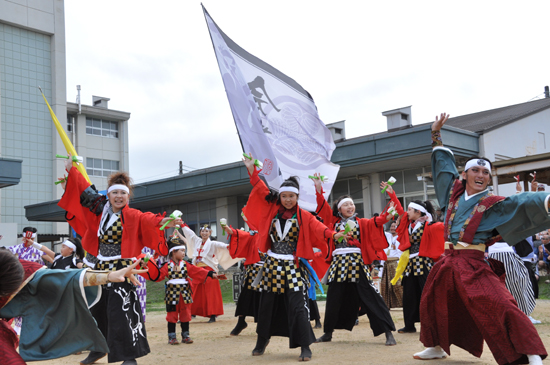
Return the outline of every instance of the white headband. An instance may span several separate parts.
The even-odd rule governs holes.
[[[33,233],[31,237],[31,238],[35,239],[37,237],[37,233]],[[26,232],[27,232],[29,231],[25,231],[24,233],[23,231],[24,236],[26,236]]]
[[[408,207],[411,208],[415,209],[425,214],[428,218],[428,222],[431,222],[433,219],[432,215],[422,206],[413,202],[412,202],[410,203],[409,203]]]
[[[299,194],[299,190],[297,188],[290,186],[281,186],[279,190],[279,194],[283,192],[292,192],[298,195]]]
[[[70,248],[75,252],[76,252],[76,246],[71,241],[67,240],[65,240],[62,244]]]
[[[180,245],[178,246],[173,247],[169,250],[169,254],[170,253],[175,250],[183,249],[187,248],[183,245]]]
[[[483,159],[471,159],[466,163],[464,171],[466,171],[475,166],[482,167],[480,168],[487,169],[490,173],[491,171],[491,164],[487,161]],[[488,164],[488,168],[487,166]]]
[[[210,230],[211,228],[207,226],[202,226],[200,229],[200,231],[204,230],[208,230],[206,229]]]
[[[125,185],[120,184],[116,184],[109,187],[107,192],[109,193],[114,190],[122,190],[129,194],[129,188]]]
[[[343,199],[338,203],[337,208],[340,209],[340,208],[344,203],[349,202],[353,203],[353,200],[350,198],[345,198]]]

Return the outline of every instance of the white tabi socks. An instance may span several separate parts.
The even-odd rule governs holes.
[[[543,365],[543,363],[541,357],[538,355],[527,355],[529,361],[529,365]]]
[[[414,359],[424,360],[437,359],[443,359],[447,357],[448,356],[446,352],[438,345],[438,346],[426,348],[424,351],[416,353],[413,356]]]

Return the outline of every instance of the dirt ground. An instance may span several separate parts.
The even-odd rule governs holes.
[[[238,337],[228,336],[237,321],[234,316],[235,305],[227,303],[224,307],[225,315],[219,317],[215,323],[207,323],[207,318],[197,317],[190,323],[190,331],[194,344],[167,345],[167,328],[164,312],[148,312],[146,325],[151,353],[137,360],[140,365],[203,364],[241,364],[246,363],[269,364],[297,364],[300,349],[288,349],[288,338],[273,337],[264,355],[259,357],[252,357],[251,352],[256,342],[255,326],[248,317],[249,326]],[[359,325],[351,332],[339,330],[334,333],[332,342],[312,345],[313,357],[311,363],[322,364],[357,363],[366,364],[422,364],[412,358],[412,354],[422,350],[423,346],[419,341],[419,334],[394,334],[398,346],[388,347],[384,345],[385,339],[384,335],[374,338],[366,316],[361,316]],[[489,349],[485,346],[483,355],[479,359],[456,347],[451,348],[452,355],[444,360],[433,360],[428,364],[496,364]],[[536,326],[546,347],[550,349],[550,300],[538,300],[533,317],[543,322]],[[86,357],[87,353],[54,360],[30,363],[39,365],[76,364]],[[403,317],[402,310],[394,309],[391,313],[397,328],[403,327]],[[322,319],[324,315],[325,302],[318,302]],[[317,337],[322,336],[322,329],[313,329]],[[107,364],[107,359],[103,358],[97,364]]]

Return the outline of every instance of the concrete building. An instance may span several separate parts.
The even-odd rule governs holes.
[[[437,205],[431,178],[431,122],[414,126],[410,125],[412,110],[408,107],[384,112],[388,119],[388,132],[347,139],[340,137],[345,135],[345,125],[343,121],[329,125],[339,130],[333,131],[339,138],[331,161],[342,166],[332,191],[329,203],[341,195],[348,194],[354,198],[359,215],[367,217],[382,210],[388,201],[380,192],[379,184],[393,176],[397,179],[394,189],[404,205],[415,199],[425,200],[430,199]],[[445,145],[453,150],[460,169],[472,155],[484,154],[496,161],[493,171],[493,182],[495,191],[513,182],[513,176],[519,175],[527,180],[534,167],[537,172],[537,180],[546,184],[550,183],[550,152],[546,137],[550,131],[550,98],[530,102],[458,117],[451,118],[443,129],[442,134]],[[132,207],[145,211],[160,212],[178,209],[184,213],[182,219],[197,231],[199,226],[206,223],[215,225],[220,218],[226,218],[234,226],[245,226],[240,214],[251,189],[242,161],[192,172],[165,179],[143,183],[135,187]],[[27,207],[27,218],[34,220],[63,220],[63,211],[52,202]],[[406,119],[400,117],[401,113],[406,114]],[[531,148],[536,141],[536,149]],[[407,119],[409,123],[401,123]]]
[[[42,221],[28,220],[25,215],[24,206],[55,200],[61,197],[62,189],[53,182],[64,173],[63,161],[55,158],[56,154],[66,155],[65,149],[51,119],[50,114],[38,89],[39,85],[59,120],[67,128],[74,127],[66,132],[74,139],[78,154],[86,158],[86,166],[90,166],[92,180],[100,189],[106,186],[106,173],[120,169],[128,169],[127,122],[130,114],[107,109],[107,98],[99,98],[90,106],[82,105],[79,112],[78,104],[66,102],[65,28],[63,0],[42,0],[16,1],[0,0],[0,187],[8,186],[0,190],[0,235],[4,236],[1,245],[11,245],[18,242],[14,234],[20,233],[23,227],[29,225],[37,227],[39,242],[50,242],[57,241],[68,232],[67,224],[53,221]]]

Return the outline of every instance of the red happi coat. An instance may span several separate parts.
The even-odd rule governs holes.
[[[101,215],[96,215],[87,208],[80,205],[80,197],[83,191],[91,185],[80,173],[76,168],[71,168],[67,181],[66,189],[58,205],[67,212],[66,217],[71,226],[82,238],[82,245],[85,250],[94,256],[98,256],[99,244],[97,233],[101,219]],[[159,250],[159,246],[165,245],[164,233],[158,229],[163,216],[154,214],[149,212],[144,213],[138,210],[132,209],[127,204],[121,211],[120,218],[123,229],[121,247],[121,258],[132,258],[140,255],[143,247],[148,247],[154,250]]]
[[[426,222],[420,244],[419,252],[419,256],[432,258],[434,260],[438,260],[443,253],[445,248],[444,231],[444,225],[440,222],[429,224]],[[409,232],[409,225],[412,224],[404,210],[400,203],[396,208],[398,213],[401,217],[400,224],[396,231],[400,239],[399,250],[403,252],[411,247]]]
[[[182,259],[184,267],[186,267],[187,271],[188,278],[185,279],[189,278],[193,280],[197,280],[197,282],[205,282],[207,278],[210,271],[208,269],[196,266],[183,260]],[[160,274],[154,281],[158,282],[163,280],[168,277],[169,273],[169,262],[164,263],[160,269]],[[170,262],[175,263],[171,258]]]
[[[369,219],[361,218],[356,218],[360,232],[360,246],[362,257],[365,264],[370,264],[375,260],[388,260],[384,250],[389,246],[383,228],[383,224],[387,222],[387,213],[383,211],[383,214],[377,217]],[[317,213],[323,220],[326,225],[331,229],[335,229],[336,224],[340,223],[341,218],[334,216],[333,211],[324,197],[322,193],[316,192],[317,198]],[[328,254],[325,262],[330,263],[333,257],[332,253],[335,249],[335,244],[332,239],[328,244]]]
[[[259,262],[260,258],[258,248],[258,239],[261,235],[257,234],[252,235],[248,232],[237,229],[231,227],[233,232],[230,237],[228,249],[230,254],[232,258],[245,258],[244,265],[247,266]]]
[[[258,176],[258,171],[255,170],[250,179],[253,188],[250,194],[247,204],[243,209],[245,215],[252,226],[258,228],[258,247],[261,252],[267,252],[271,247],[270,231],[273,218],[277,215],[280,205],[275,202],[268,203],[265,198],[270,192],[266,185]],[[298,205],[296,215],[300,231],[296,251],[296,257],[300,257],[308,260],[314,260],[313,246],[323,250],[324,240],[332,238],[334,232],[321,223],[310,213],[302,209]]]

